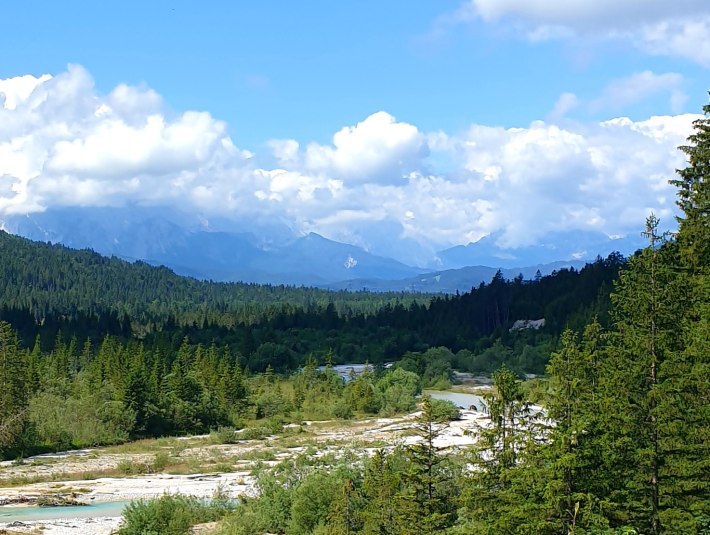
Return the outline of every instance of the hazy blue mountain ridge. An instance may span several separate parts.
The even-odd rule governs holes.
[[[440,292],[465,291],[491,279],[498,268],[510,279],[521,273],[528,280],[539,269],[543,275],[564,267],[579,266],[599,255],[604,256],[615,250],[628,255],[643,244],[641,237],[612,240],[601,232],[551,232],[539,244],[513,249],[505,249],[498,245],[499,235],[493,234],[474,243],[450,248],[437,253],[438,268],[410,266],[394,258],[372,254],[357,246],[334,241],[314,233],[301,237],[277,221],[238,223],[222,220],[211,221],[173,209],[149,207],[83,208],[52,208],[42,213],[6,217],[1,221],[3,230],[34,240],[56,243],[79,249],[89,248],[101,254],[167,266],[179,274],[210,280],[317,286],[334,289]],[[392,255],[408,245],[393,237]]]

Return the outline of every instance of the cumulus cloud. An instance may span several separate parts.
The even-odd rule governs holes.
[[[128,200],[137,202],[172,196],[189,197],[194,193],[191,188],[209,181],[208,175],[213,168],[242,169],[249,155],[236,149],[226,133],[226,125],[204,112],[189,111],[174,117],[165,116],[161,97],[149,88],[120,85],[107,95],[99,95],[88,72],[80,66],[70,66],[67,71],[55,77],[45,75],[37,78],[28,76],[0,81],[6,97],[0,112],[0,172],[11,185],[14,196],[4,196],[1,207],[4,212],[33,211],[52,204],[77,205],[119,204]]]
[[[440,248],[473,241],[494,232],[504,247],[533,243],[548,231],[578,229],[598,230],[611,235],[637,232],[650,210],[670,222],[674,211],[674,191],[666,182],[685,161],[676,148],[688,137],[694,115],[656,116],[640,122],[622,118],[593,123],[565,122],[564,127],[540,120],[524,128],[504,128],[473,124],[461,133],[424,132],[381,111],[335,133],[330,144],[303,143],[297,140],[274,140],[268,143],[270,154],[260,158],[238,148],[228,134],[227,125],[204,112],[167,113],[160,96],[147,87],[119,86],[106,95],[97,92],[90,74],[77,65],[55,76],[25,77],[0,80],[4,99],[0,111],[0,217],[42,210],[54,206],[114,206],[126,204],[172,206],[208,217],[218,216],[236,221],[273,221],[299,232],[313,231],[384,254],[404,254],[415,246],[431,253]],[[635,79],[611,89],[605,97],[610,103],[625,98]],[[672,76],[640,74],[670,92],[677,82]],[[575,97],[565,97],[556,108],[559,115],[580,104]],[[256,160],[276,160],[272,168],[258,167]],[[436,165],[447,161],[445,171]]]
[[[509,22],[520,28],[534,41],[581,36],[585,37],[627,39],[640,49],[655,54],[682,57],[710,67],[710,43],[706,36],[710,34],[710,3],[704,0],[681,0],[674,2],[663,0],[628,1],[606,0],[466,0],[447,20],[460,23],[478,19],[490,24]]]
[[[676,167],[683,167],[683,158],[676,148],[690,132],[694,115],[656,117],[637,122],[624,118],[591,124],[568,123],[565,128],[539,121],[526,128],[502,128],[473,125],[463,135],[453,136],[437,135],[436,147],[456,155],[459,172],[447,180],[448,193],[443,195],[452,203],[444,210],[457,221],[448,230],[457,228],[459,236],[479,237],[494,232],[501,233],[500,245],[512,247],[534,243],[548,232],[569,229],[597,230],[609,234],[623,234],[636,231],[651,210],[669,223],[674,212],[674,190],[667,182]],[[420,215],[436,228],[426,209]]]
[[[308,145],[302,157],[303,165],[309,172],[327,174],[349,182],[399,183],[407,173],[420,168],[423,160],[428,154],[428,148],[424,137],[415,126],[400,122],[386,112],[381,111],[371,115],[354,126],[346,127],[334,134],[332,146],[326,146],[313,143]]]
[[[296,168],[309,175],[333,178],[348,185],[354,185],[372,182],[394,184],[403,183],[410,172],[421,169],[424,161],[429,153],[426,138],[415,126],[398,121],[388,113],[381,111],[373,114],[353,126],[346,126],[334,134],[331,145],[310,143],[303,149],[297,140],[271,140],[267,143],[279,164],[287,168]]]

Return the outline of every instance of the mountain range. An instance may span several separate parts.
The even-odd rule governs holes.
[[[59,243],[77,249],[89,248],[101,254],[166,266],[179,274],[208,280],[315,286],[336,289],[438,292],[466,291],[482,282],[488,282],[500,267],[507,279],[521,274],[526,278],[532,278],[538,270],[544,275],[564,267],[579,266],[599,255],[605,256],[614,250],[628,255],[643,245],[641,239],[612,239],[601,233],[589,232],[560,232],[548,235],[537,245],[511,249],[500,248],[497,235],[490,235],[476,242],[439,251],[433,262],[425,266],[412,266],[393,258],[372,254],[357,246],[334,241],[314,233],[299,236],[278,222],[235,225],[227,221],[211,221],[170,209],[134,207],[86,208],[51,208],[43,212],[5,217],[0,221],[0,229],[37,241]]]

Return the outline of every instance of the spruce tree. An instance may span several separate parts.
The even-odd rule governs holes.
[[[402,471],[396,466],[396,461],[403,459],[399,451],[388,454],[382,450],[377,450],[365,465],[364,476],[361,493],[363,500],[363,509],[361,513],[363,535],[395,535],[397,531],[397,521],[396,498],[401,489],[402,483]]]
[[[685,265],[692,269],[692,274],[707,274],[710,261],[710,104],[703,107],[704,117],[694,122],[694,133],[688,138],[689,144],[679,148],[688,156],[689,165],[677,171],[678,177],[670,182],[678,188],[677,203],[683,214],[677,218],[679,223],[678,242],[681,247],[681,256]]]
[[[0,320],[0,459],[3,455],[3,450],[9,450],[17,445],[18,437],[24,425],[28,393],[25,384],[25,358],[23,352],[19,350],[17,335],[8,323]]]
[[[471,464],[475,467],[469,475],[461,496],[460,502],[464,509],[464,532],[484,535],[501,535],[511,533],[545,533],[538,521],[540,517],[539,508],[542,501],[540,483],[544,483],[536,465],[536,430],[532,421],[530,407],[524,398],[519,379],[512,370],[504,366],[493,374],[494,391],[485,398],[490,420],[480,431],[478,443],[472,451]]]
[[[447,472],[444,468],[446,461],[445,457],[439,454],[435,442],[444,430],[445,424],[437,419],[434,413],[430,396],[424,396],[421,404],[422,410],[415,423],[414,430],[419,441],[407,448],[407,457],[409,461],[409,467],[404,477],[410,488],[410,508],[405,507],[404,511],[409,519],[415,532],[423,534],[431,534],[438,533],[452,523],[452,513],[449,509],[441,489],[447,477]]]
[[[554,533],[573,534],[579,530],[604,526],[605,522],[599,513],[599,491],[606,475],[598,469],[601,464],[598,417],[598,371],[601,340],[601,326],[595,321],[585,329],[581,345],[576,336],[570,329],[563,333],[559,351],[552,354],[547,370],[550,380],[550,392],[545,404],[546,416],[555,424],[548,427],[546,434],[546,442],[536,451],[540,458],[531,460],[533,465],[542,465],[538,478],[546,482],[544,497],[548,528]]]
[[[607,468],[617,476],[610,499],[616,503],[614,523],[629,523],[653,535],[662,533],[661,510],[669,505],[664,500],[663,466],[665,461],[664,437],[673,432],[669,426],[678,409],[664,394],[664,383],[674,371],[680,344],[678,320],[682,315],[684,305],[677,275],[673,268],[676,258],[673,248],[658,232],[658,219],[651,215],[647,221],[646,235],[650,245],[631,260],[621,275],[612,298],[614,327],[604,370],[604,390],[599,412],[606,418],[607,440],[605,445],[612,452],[606,459],[616,464]]]
[[[678,189],[678,205],[682,212],[677,219],[679,226],[677,237],[679,276],[684,292],[685,305],[679,324],[682,347],[668,372],[669,378],[663,389],[667,403],[667,409],[672,416],[668,424],[673,433],[663,439],[667,453],[663,471],[667,485],[668,521],[680,525],[690,533],[692,523],[687,516],[693,516],[696,525],[701,517],[710,518],[710,104],[703,108],[705,117],[694,121],[694,132],[688,139],[688,145],[679,148],[688,156],[688,166],[677,171],[678,177],[671,181]]]

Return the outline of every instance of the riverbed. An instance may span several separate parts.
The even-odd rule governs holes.
[[[0,523],[6,523],[36,521],[40,521],[58,519],[72,519],[106,517],[120,517],[125,507],[130,501],[113,501],[81,506],[50,507],[24,506],[6,506],[0,507]]]
[[[469,409],[469,407],[475,407],[475,410],[485,412],[486,404],[484,398],[478,395],[474,394],[447,391],[425,390],[423,394],[428,395],[435,399],[447,400],[453,402],[458,407],[462,409]]]

